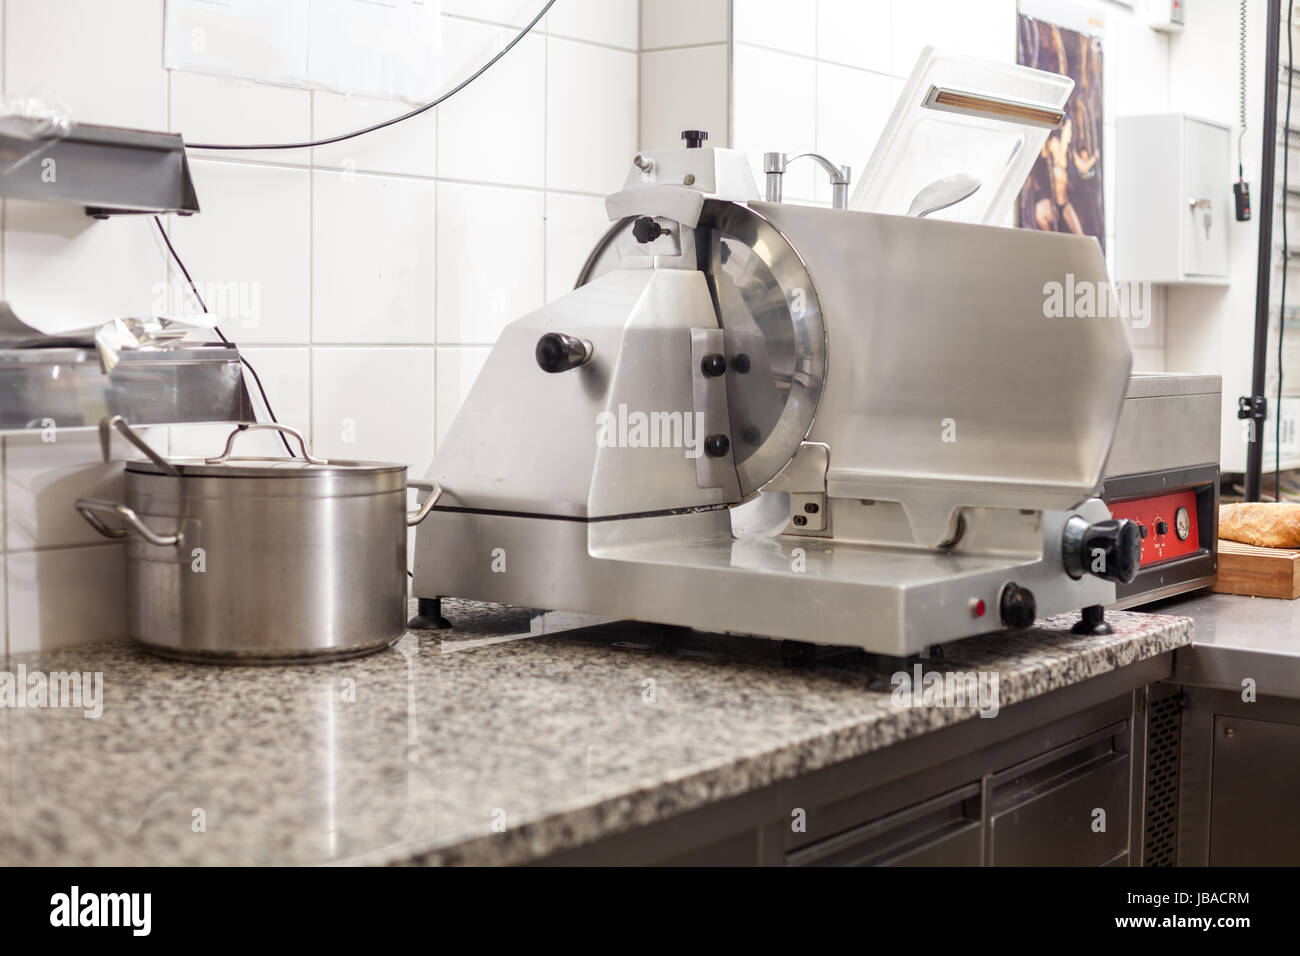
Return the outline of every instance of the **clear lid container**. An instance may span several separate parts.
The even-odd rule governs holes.
[[[900,215],[914,214],[976,186],[965,198],[927,213],[934,218],[985,224],[1009,221],[1013,203],[1051,131],[1061,122],[1065,103],[1074,87],[1073,79],[1024,66],[992,62],[924,48],[900,96],[849,203],[849,209]],[[942,181],[947,182],[922,195],[924,191]]]

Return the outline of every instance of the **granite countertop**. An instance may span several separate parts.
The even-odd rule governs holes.
[[[74,709],[0,708],[0,864],[126,864],[511,863],[527,861],[884,747],[958,721],[975,719],[974,708],[893,707],[889,677],[902,664],[843,649],[819,648],[813,659],[786,663],[778,642],[624,622],[591,625],[589,618],[448,600],[443,612],[457,627],[449,632],[410,632],[392,647],[370,657],[313,666],[225,667],[158,660],[129,644],[97,644],[8,659],[4,672],[103,672],[103,716],[90,720]],[[1070,635],[1075,614],[1048,619],[1029,631],[980,637],[945,645],[942,670],[997,672],[999,706],[1011,704],[1189,644],[1193,623],[1183,616],[1110,612],[1116,634],[1104,637]]]

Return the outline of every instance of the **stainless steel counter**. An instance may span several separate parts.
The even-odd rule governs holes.
[[[1144,607],[1139,610],[1190,617],[1195,623],[1192,645],[1176,652],[1174,680],[1190,685],[1240,691],[1245,678],[1254,679],[1258,695],[1300,698],[1300,601],[1218,594],[1203,591],[1173,598]]]

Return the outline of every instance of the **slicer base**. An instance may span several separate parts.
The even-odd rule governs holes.
[[[705,630],[861,648],[870,652],[904,658],[939,643],[1004,629],[995,612],[976,614],[978,599],[993,610],[1001,588],[1010,580],[1034,592],[1040,617],[1114,601],[1114,585],[1095,578],[1069,579],[1058,556],[964,554],[928,549],[891,547],[796,536],[732,537],[729,511],[723,510],[590,522],[493,513],[452,512],[434,508],[417,534],[414,593],[432,594],[684,626]],[[1063,515],[1044,516],[1045,539],[1058,541]]]

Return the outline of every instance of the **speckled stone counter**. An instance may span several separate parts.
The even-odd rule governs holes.
[[[313,666],[227,667],[160,661],[127,644],[99,644],[7,660],[2,670],[103,672],[103,714],[95,720],[74,709],[0,708],[0,864],[127,864],[512,863],[528,861],[832,764],[976,716],[973,708],[895,707],[889,677],[900,664],[824,647],[811,660],[785,661],[781,643],[626,623],[592,625],[589,618],[446,601],[450,632],[411,632],[393,647],[368,658]],[[1046,620],[1031,631],[972,639],[945,646],[943,669],[997,672],[1001,708],[1187,645],[1192,621],[1176,616],[1115,612],[1111,637],[1082,637],[1068,633],[1077,614]]]

